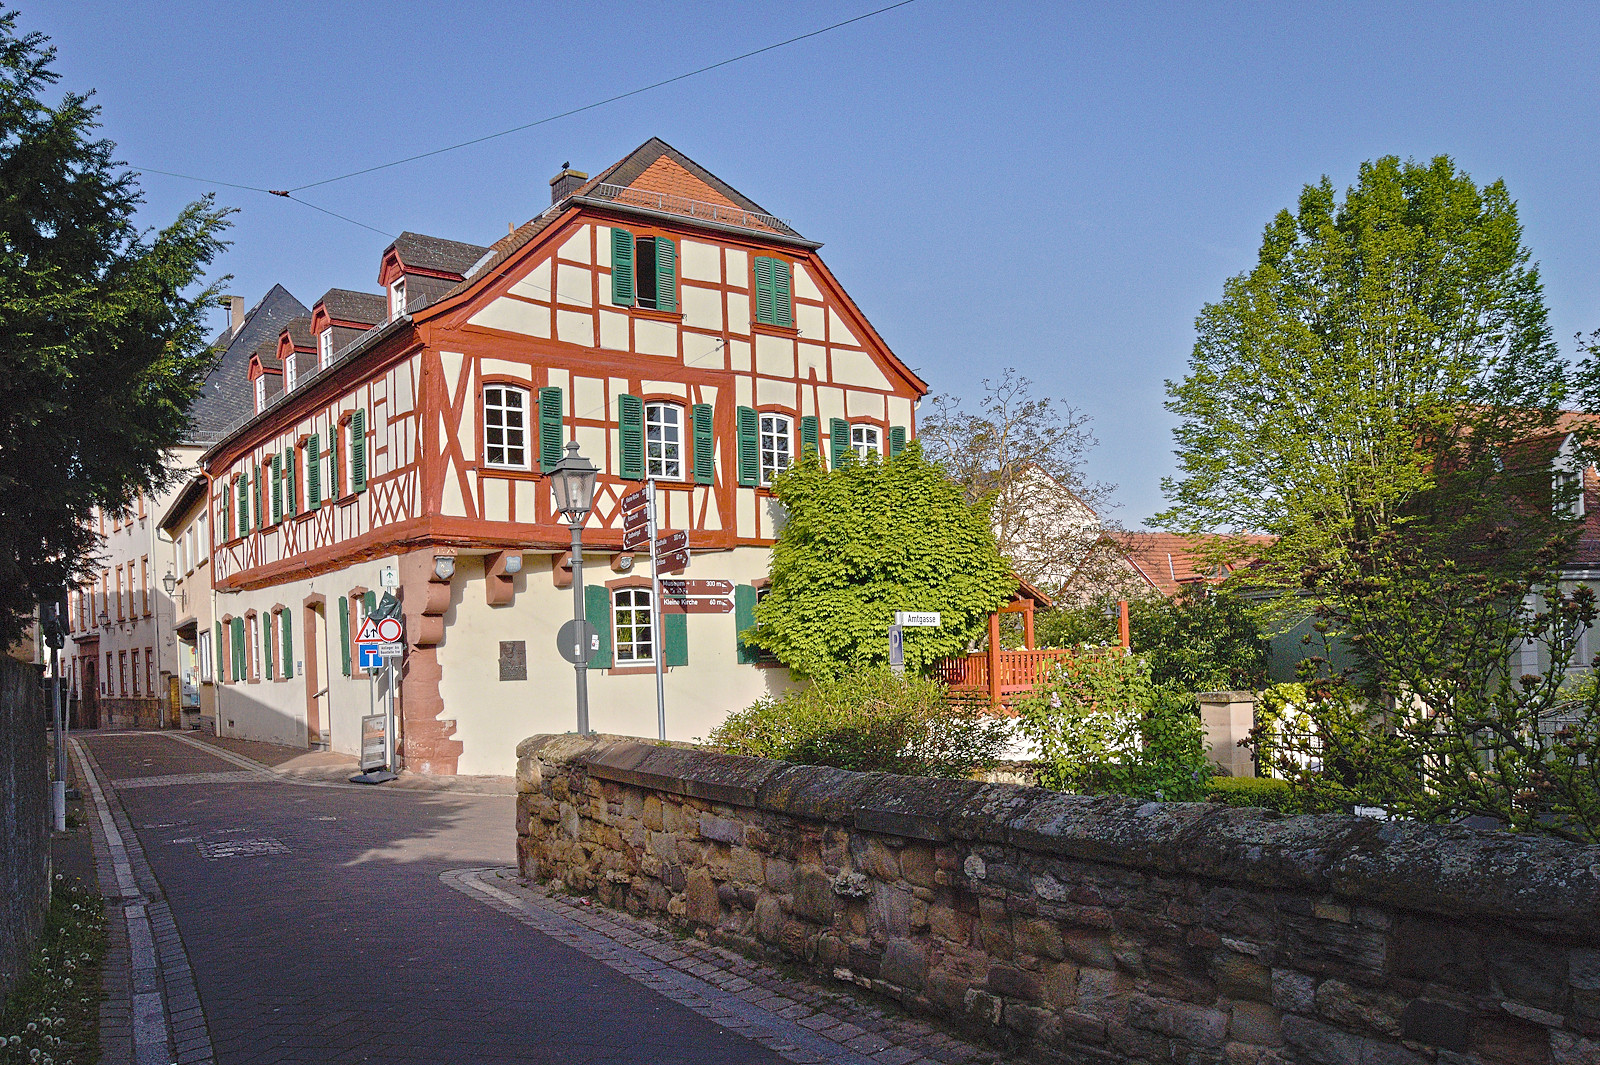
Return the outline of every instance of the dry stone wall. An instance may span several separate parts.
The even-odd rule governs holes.
[[[519,745],[518,849],[522,874],[598,895],[606,904],[671,920],[734,947],[771,951],[1048,1060],[1256,1065],[1595,1065],[1600,1062],[1600,848],[1455,828],[1059,794],[1015,785],[860,774],[603,737],[539,736]]]

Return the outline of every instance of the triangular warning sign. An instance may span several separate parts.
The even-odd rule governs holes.
[[[373,643],[382,642],[379,633],[377,619],[370,615],[364,621],[360,628],[355,641],[361,643]]]

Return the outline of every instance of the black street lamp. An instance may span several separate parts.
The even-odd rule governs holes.
[[[576,627],[581,640],[584,628],[585,610],[582,580],[582,528],[592,508],[598,469],[578,453],[579,446],[574,440],[567,445],[566,454],[548,473],[556,508],[569,522],[572,536],[571,563]],[[586,661],[580,657],[576,664],[577,732],[582,735],[590,734],[587,691]]]

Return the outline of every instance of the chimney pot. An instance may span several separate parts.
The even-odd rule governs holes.
[[[223,296],[223,303],[228,308],[229,316],[229,333],[230,337],[237,335],[244,322],[246,312],[245,301],[243,297],[235,295]]]
[[[587,173],[572,169],[569,164],[564,164],[563,169],[550,181],[551,191],[551,204],[557,204],[572,194],[587,181],[589,177]]]

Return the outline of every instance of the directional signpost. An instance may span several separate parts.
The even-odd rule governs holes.
[[[904,628],[924,627],[937,628],[941,626],[941,614],[935,611],[896,611],[894,619],[888,630],[890,668],[898,674],[904,674]]]
[[[372,686],[370,697],[374,712],[362,718],[361,774],[350,778],[352,782],[374,784],[395,780],[395,690],[397,681],[394,662],[404,656],[405,646],[400,602],[389,589],[396,587],[398,582],[392,570],[385,569],[380,576],[380,583],[386,589],[380,601],[362,623],[356,635],[359,667],[369,673]],[[381,676],[384,681],[386,698],[384,712],[376,710],[377,688]]]
[[[731,597],[733,589],[732,582],[724,580],[693,580],[664,578],[660,582],[663,610],[669,613],[700,614],[724,614],[733,612],[734,606]]]

